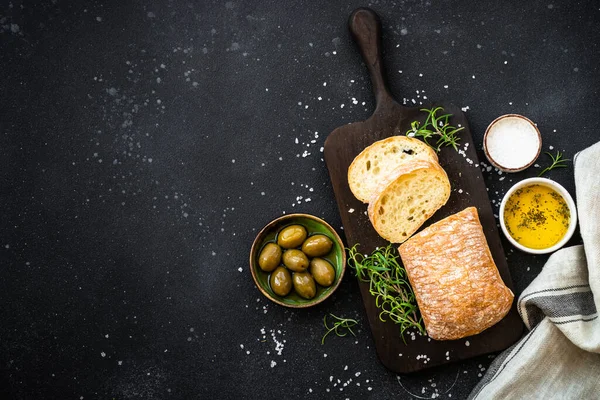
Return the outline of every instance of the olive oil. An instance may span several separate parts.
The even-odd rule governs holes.
[[[505,206],[503,218],[509,234],[520,244],[531,249],[543,249],[551,247],[560,241],[566,233],[570,222],[570,211],[566,202],[560,194],[548,186],[537,184],[533,184],[516,190],[509,198]]]

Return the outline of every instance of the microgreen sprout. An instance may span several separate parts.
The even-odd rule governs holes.
[[[538,177],[542,176],[545,173],[555,168],[562,168],[567,167],[566,162],[571,160],[562,158],[563,155],[558,150],[556,156],[554,156],[550,153],[548,152],[544,153],[547,154],[552,160],[552,164],[548,167],[547,167],[539,173]]]
[[[358,323],[356,320],[352,319],[338,317],[330,313],[329,315],[334,319],[332,327],[330,327],[327,322],[327,315],[324,316],[323,321],[324,326],[327,330],[322,339],[321,344],[323,345],[326,337],[329,333],[334,332],[338,337],[342,337],[346,336],[350,332],[354,337],[355,335],[351,328]],[[342,331],[345,329],[346,331]]]

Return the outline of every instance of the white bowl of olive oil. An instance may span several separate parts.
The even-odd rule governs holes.
[[[517,248],[523,251],[534,254],[545,254],[553,252],[565,245],[574,233],[577,223],[577,214],[574,200],[564,187],[556,182],[545,178],[530,178],[519,182],[509,189],[501,202],[499,216],[501,229],[509,241]]]

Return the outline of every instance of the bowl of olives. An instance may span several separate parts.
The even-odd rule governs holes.
[[[291,214],[277,218],[265,226],[258,234],[252,246],[250,254],[250,269],[254,280],[258,288],[267,298],[280,305],[295,308],[309,307],[322,302],[336,290],[345,272],[346,256],[343,243],[336,231],[322,219],[308,214]]]

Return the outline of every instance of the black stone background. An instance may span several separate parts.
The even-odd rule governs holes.
[[[401,102],[447,101],[466,108],[475,142],[480,146],[486,125],[502,113],[521,113],[536,121],[543,135],[544,149],[563,150],[567,158],[600,139],[598,110],[600,7],[596,1],[381,1],[368,4],[355,1],[213,1],[49,1],[29,2],[14,0],[0,4],[0,395],[14,399],[314,398],[387,399],[420,397],[465,398],[493,359],[485,356],[399,378],[379,364],[355,280],[349,273],[334,296],[314,309],[288,310],[270,302],[255,288],[248,267],[248,252],[257,230],[282,213],[303,212],[321,216],[343,233],[321,148],[329,132],[340,125],[367,118],[373,109],[370,81],[345,24],[355,7],[369,5],[381,15],[386,69],[392,91]],[[516,251],[503,241],[518,295],[539,272],[548,256],[531,256]],[[357,338],[330,337],[321,345],[323,315],[330,313],[359,319]],[[538,175],[539,167],[509,176],[483,171],[495,209],[509,186],[523,178]],[[572,165],[547,174],[575,194]],[[537,162],[545,167],[550,159],[543,154]],[[570,244],[582,242],[577,234]]]

